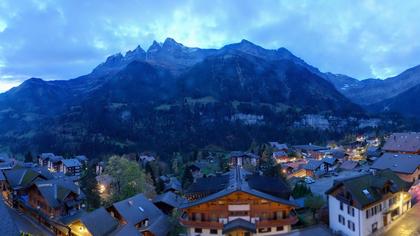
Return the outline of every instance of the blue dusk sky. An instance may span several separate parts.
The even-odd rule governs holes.
[[[133,49],[139,45],[146,50],[154,39],[161,42],[168,36],[187,46],[210,48],[216,48],[245,39],[267,48],[285,47],[293,53],[321,70],[344,74],[360,79],[371,78],[384,78],[395,75],[413,66],[420,64],[420,1],[352,1],[329,0],[309,1],[298,0],[268,1],[228,1],[224,0],[194,1],[190,0],[164,1],[156,0],[150,1],[130,0],[107,1],[101,0],[18,0],[0,0],[0,92],[8,89],[31,77],[39,77],[47,80],[72,78],[88,73],[109,55]]]

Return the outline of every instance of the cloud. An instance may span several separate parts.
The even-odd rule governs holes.
[[[286,47],[298,56],[322,70],[345,74],[358,78],[379,77],[383,78],[394,75],[412,66],[420,64],[420,28],[416,26],[420,19],[420,1],[406,1],[402,3],[394,1],[347,1],[343,0],[331,1],[271,1],[265,0],[256,2],[251,0],[235,1],[195,1],[191,0],[169,1],[158,0],[150,1],[131,0],[111,1],[94,0],[54,1],[29,0],[24,1],[2,0],[0,6],[0,92],[30,77],[40,77],[46,79],[69,79],[88,73],[109,55],[133,49],[139,44],[146,49],[154,39],[162,41],[167,37],[171,37],[188,46],[209,47],[220,47],[229,43],[237,42],[244,38],[268,48]]]

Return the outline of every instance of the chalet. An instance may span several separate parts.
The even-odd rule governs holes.
[[[6,154],[0,154],[0,170],[6,170],[11,169],[18,163],[15,160],[8,155]]]
[[[412,132],[408,132],[410,133],[393,133],[386,141],[382,149],[383,151],[388,152],[400,153],[413,154],[420,154],[420,133]]]
[[[325,173],[325,165],[323,161],[321,160],[314,160],[312,159],[308,161],[308,163],[302,168],[306,171],[306,175],[304,176],[317,177]]]
[[[17,206],[17,203],[20,196],[27,195],[27,191],[30,186],[36,181],[41,180],[48,180],[54,178],[48,170],[44,167],[38,167],[34,168],[16,168],[9,170],[3,170],[4,177],[2,193],[4,198],[10,205]]]
[[[165,236],[169,231],[169,218],[158,208],[142,194],[137,195],[122,201],[115,203],[110,207],[108,209],[112,217],[116,219],[122,227],[112,235],[130,236],[128,235]]]
[[[235,152],[231,152],[229,156],[229,165],[232,166],[244,166],[253,167],[257,166],[260,157],[257,155],[249,152],[233,151]]]
[[[307,163],[309,161],[305,160],[299,160],[299,161],[287,163],[281,164],[281,169],[283,174],[289,175],[303,169],[303,168]]]
[[[88,162],[88,158],[84,155],[80,155],[73,157],[78,160],[83,166],[87,166]]]
[[[71,232],[75,235],[93,236],[97,236],[112,235],[113,232],[118,231],[119,227],[119,223],[118,220],[111,216],[111,215],[105,208],[101,207],[87,214],[82,215],[80,218],[76,219],[68,225],[70,226]]]
[[[74,158],[72,159],[63,159],[61,162],[60,171],[64,173],[65,175],[74,176],[80,176],[83,166],[78,159]]]
[[[164,182],[164,192],[173,192],[178,193],[182,192],[182,185],[180,181],[175,177],[170,177],[167,182]]]
[[[325,172],[330,172],[328,171],[335,170],[338,166],[339,162],[338,159],[337,159],[333,157],[326,157],[322,159],[323,165],[324,163],[324,168]]]
[[[184,200],[182,197],[172,192],[166,192],[156,196],[153,201],[154,204],[164,213],[168,215],[172,213],[173,210],[178,208]]]
[[[323,147],[315,145],[309,144],[307,145],[299,145],[293,146],[296,152],[300,153],[303,156],[307,158],[321,159],[324,155],[324,152],[322,151],[330,150],[326,147]]]
[[[382,170],[389,169],[396,173],[402,180],[416,184],[420,182],[420,155],[408,154],[386,153],[384,155],[376,160],[370,168],[377,170]]]
[[[281,144],[277,142],[269,142],[270,146],[272,147],[274,151],[283,151],[287,153],[288,152],[288,148],[287,144],[283,143]]]
[[[55,156],[53,153],[41,153],[38,157],[38,162],[39,166],[44,166],[48,167],[49,160]]]
[[[378,171],[374,174],[368,174],[340,180],[335,180],[333,186],[325,193],[328,195],[329,221],[330,228],[335,232],[339,234],[351,236],[361,236],[370,235],[393,222],[397,218],[406,212],[411,206],[411,196],[407,191],[411,185],[401,179],[389,169],[384,171]]]
[[[138,160],[140,165],[144,167],[150,162],[152,162],[156,160],[154,156],[150,155],[143,154],[139,156],[139,160]]]
[[[61,156],[53,156],[48,159],[48,167],[49,171],[54,172],[58,172],[60,171],[62,167],[62,163],[63,157]]]
[[[290,159],[288,155],[285,151],[277,151],[273,152],[272,156],[275,162],[278,163],[285,163],[290,161]]]
[[[187,228],[187,235],[270,235],[288,232],[291,230],[291,225],[299,221],[293,211],[296,205],[288,200],[290,195],[290,191],[287,185],[278,178],[252,175],[237,166],[229,172],[223,175],[207,178],[203,178],[207,181],[199,181],[193,184],[193,189],[202,189],[202,193],[195,192],[195,195],[188,195],[188,201],[185,201],[180,207],[183,213],[180,219],[181,224]]]

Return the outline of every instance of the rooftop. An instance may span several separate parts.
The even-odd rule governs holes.
[[[420,165],[420,155],[408,154],[385,153],[384,155],[376,160],[371,167],[371,168],[380,170],[389,169],[390,169],[395,172],[407,174],[411,174],[415,172],[416,170]]]
[[[420,151],[420,133],[416,132],[411,132],[407,133],[395,133],[390,136],[387,140],[383,148],[384,151],[390,151],[411,152],[416,152]]]

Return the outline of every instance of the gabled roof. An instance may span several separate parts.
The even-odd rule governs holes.
[[[80,220],[86,227],[90,233],[94,236],[100,236],[107,235],[113,231],[116,230],[119,224],[117,220],[110,215],[105,209],[106,208],[101,207],[81,217]]]
[[[63,205],[67,196],[71,193],[73,193],[82,198],[84,197],[80,189],[81,188],[72,182],[62,179],[54,179],[52,180],[36,181],[35,185],[41,194],[47,202],[49,206],[54,207],[54,208]]]
[[[333,165],[339,160],[333,157],[331,158],[325,157],[327,158],[323,158],[322,161],[322,162],[327,164],[329,165]]]
[[[73,157],[82,162],[88,161],[88,158],[84,155],[80,155]]]
[[[52,179],[53,177],[49,171],[45,168],[41,167],[37,167],[33,168],[16,168],[9,170],[4,170],[4,174],[5,178],[10,186],[13,188],[23,188],[27,187],[32,184],[35,180],[40,179]]]
[[[281,144],[277,142],[269,142],[269,143],[271,146],[272,147],[278,150],[283,150],[288,149],[288,148],[287,144],[283,143]]]
[[[352,170],[358,166],[359,164],[358,162],[350,160],[346,160],[348,161],[344,161],[340,166],[341,169],[348,170]]]
[[[416,152],[420,150],[420,133],[412,132],[408,132],[410,133],[395,133],[390,136],[387,140],[382,149],[385,151],[391,151],[412,152]]]
[[[133,226],[146,219],[148,219],[151,225],[161,216],[164,215],[157,207],[142,194],[139,194],[132,197],[113,204],[113,206],[127,223]]]
[[[243,219],[239,218],[234,220],[233,220],[224,225],[222,233],[224,234],[228,234],[230,232],[236,230],[244,230],[252,233],[256,233],[256,226],[255,224]]]
[[[152,201],[156,204],[157,203],[164,203],[174,208],[178,208],[184,200],[182,197],[172,192],[166,192],[164,193],[159,195],[155,197],[156,198]]]
[[[168,183],[165,183],[164,187],[164,191],[166,192],[172,190],[181,192],[182,190],[182,185],[176,177],[172,177],[170,178]]]
[[[402,180],[394,173],[390,170],[385,170],[379,171],[375,174],[366,174],[354,177],[342,179],[335,180],[333,185],[330,189],[326,191],[326,194],[330,194],[338,188],[344,187],[346,191],[350,194],[352,199],[355,200],[355,206],[359,209],[363,209],[364,207],[374,203],[382,199],[382,189],[386,184],[390,184],[390,190],[393,194],[399,191],[407,191],[411,184],[407,183]]]
[[[48,160],[56,155],[52,153],[41,153],[39,156],[40,159],[44,160]]]
[[[292,146],[296,149],[298,149],[308,151],[313,151],[328,150],[328,149],[329,148],[320,146],[309,144],[307,145],[298,145]]]
[[[57,163],[62,161],[64,158],[61,156],[51,156],[53,157],[49,157],[49,161],[53,163]]]
[[[287,156],[287,153],[284,151],[275,151],[277,152],[273,152],[273,156],[278,157],[276,156],[284,157],[282,156]]]
[[[320,167],[323,163],[323,161],[321,160],[309,160],[308,162],[303,168],[307,170],[315,170]]]
[[[265,177],[259,178],[255,178],[247,176],[247,173],[237,166],[237,167],[232,169],[231,171],[224,175],[228,177],[227,183],[224,183],[222,188],[220,190],[200,199],[193,201],[186,201],[179,207],[183,209],[209,202],[236,192],[242,192],[248,194],[271,201],[291,206],[295,206],[295,204],[283,198],[268,193],[262,192],[267,189],[262,184],[260,180]],[[207,183],[211,186],[211,180]],[[271,181],[270,179],[266,179],[267,181]],[[203,191],[207,191],[204,188]],[[250,181],[251,179],[251,185]]]
[[[376,160],[371,167],[371,168],[380,170],[389,169],[390,169],[395,172],[407,174],[411,174],[415,172],[418,167],[419,169],[420,165],[420,155],[408,154],[403,154],[385,153],[384,155]]]
[[[80,160],[73,158],[75,159],[63,159],[62,162],[64,166],[69,167],[77,167],[83,165],[78,161]]]
[[[229,175],[217,175],[219,176],[206,177],[197,179],[195,183],[194,183],[187,189],[186,193],[188,194],[192,193],[203,192],[212,193],[217,192],[225,188],[226,188],[229,183]]]

